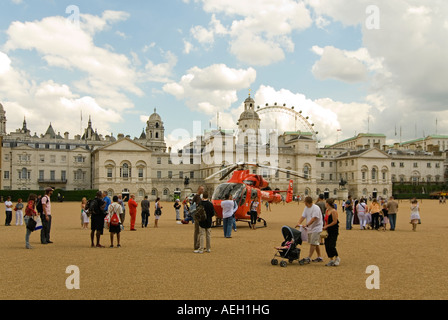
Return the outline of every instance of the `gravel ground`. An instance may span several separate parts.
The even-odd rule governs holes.
[[[31,235],[32,250],[25,249],[25,226],[14,226],[0,226],[0,299],[91,300],[230,300],[316,300],[320,299],[343,300],[374,300],[448,299],[448,278],[445,268],[448,251],[446,240],[448,221],[447,205],[439,205],[438,201],[424,200],[421,204],[422,223],[413,233],[409,220],[410,213],[408,201],[400,202],[397,231],[360,230],[358,225],[349,231],[345,230],[345,215],[340,211],[340,233],[337,246],[341,259],[340,267],[324,267],[327,260],[324,247],[320,247],[325,262],[301,266],[296,261],[284,268],[270,264],[275,253],[274,246],[280,245],[283,240],[281,229],[284,225],[295,226],[304,208],[303,204],[272,205],[272,212],[262,212],[268,223],[267,227],[251,231],[246,223],[238,222],[238,231],[233,233],[231,239],[224,238],[222,228],[212,228],[212,253],[193,254],[193,225],[177,225],[172,204],[165,204],[165,210],[157,229],[153,229],[153,214],[148,229],[142,229],[138,224],[142,219],[137,217],[137,232],[129,232],[129,215],[125,223],[126,229],[122,234],[122,248],[110,248],[109,232],[105,231],[101,241],[106,248],[90,248],[90,231],[81,229],[79,203],[52,203],[53,221],[51,236],[53,244],[41,245],[38,231]],[[380,288],[376,290],[367,290],[366,281],[371,274],[366,273],[368,266],[378,266]],[[72,283],[70,273],[66,273],[68,266],[79,267],[80,290],[67,290],[66,282]],[[309,246],[306,242],[302,246],[302,257],[308,254]]]

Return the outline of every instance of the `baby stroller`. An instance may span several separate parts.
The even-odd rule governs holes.
[[[301,250],[297,246],[302,244],[301,233],[299,230],[287,226],[283,226],[282,229],[283,238],[286,241],[282,242],[281,249],[277,248],[277,252],[275,253],[274,257],[271,261],[271,265],[278,265],[279,263],[277,257],[284,259],[280,263],[280,267],[286,267],[288,263],[284,260],[288,260],[290,264],[295,260],[299,260]]]

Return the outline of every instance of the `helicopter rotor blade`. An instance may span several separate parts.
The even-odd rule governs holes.
[[[236,165],[234,166],[231,168],[226,170],[228,170],[220,179],[220,181],[223,181],[225,179],[234,171],[240,166],[238,165]]]
[[[290,170],[283,169],[281,168],[273,167],[262,165],[258,165],[259,167],[273,170],[292,175],[306,180],[309,180],[309,178],[305,177],[298,172]]]

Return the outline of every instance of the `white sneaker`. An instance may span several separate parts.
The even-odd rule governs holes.
[[[338,257],[335,259],[334,266],[339,266],[340,264],[340,258]]]
[[[198,250],[198,251],[199,254],[203,254],[205,252],[202,250]]]
[[[198,249],[193,251],[195,252],[193,253],[199,253],[201,251]]]
[[[209,249],[205,251],[208,253],[211,253],[211,249]]]

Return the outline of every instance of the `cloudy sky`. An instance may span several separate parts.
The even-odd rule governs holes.
[[[250,91],[257,105],[275,104],[292,106],[303,111],[315,125],[322,146],[365,132],[386,134],[390,142],[404,141],[432,134],[448,134],[448,2],[443,0],[226,0],[104,1],[5,0],[0,2],[0,100],[7,113],[7,132],[20,128],[25,116],[31,133],[43,134],[51,121],[56,132],[70,132],[71,137],[81,133],[91,115],[94,128],[103,135],[125,133],[133,138],[140,135],[155,108],[165,122],[167,140],[171,146],[180,142],[174,133],[181,129],[193,132],[195,123],[200,122],[202,130],[216,127],[219,112],[219,126],[234,130],[244,102]],[[277,124],[281,129],[294,130],[294,123],[279,115],[272,114],[269,119],[278,118]],[[267,119],[263,126],[271,128],[274,124]]]

